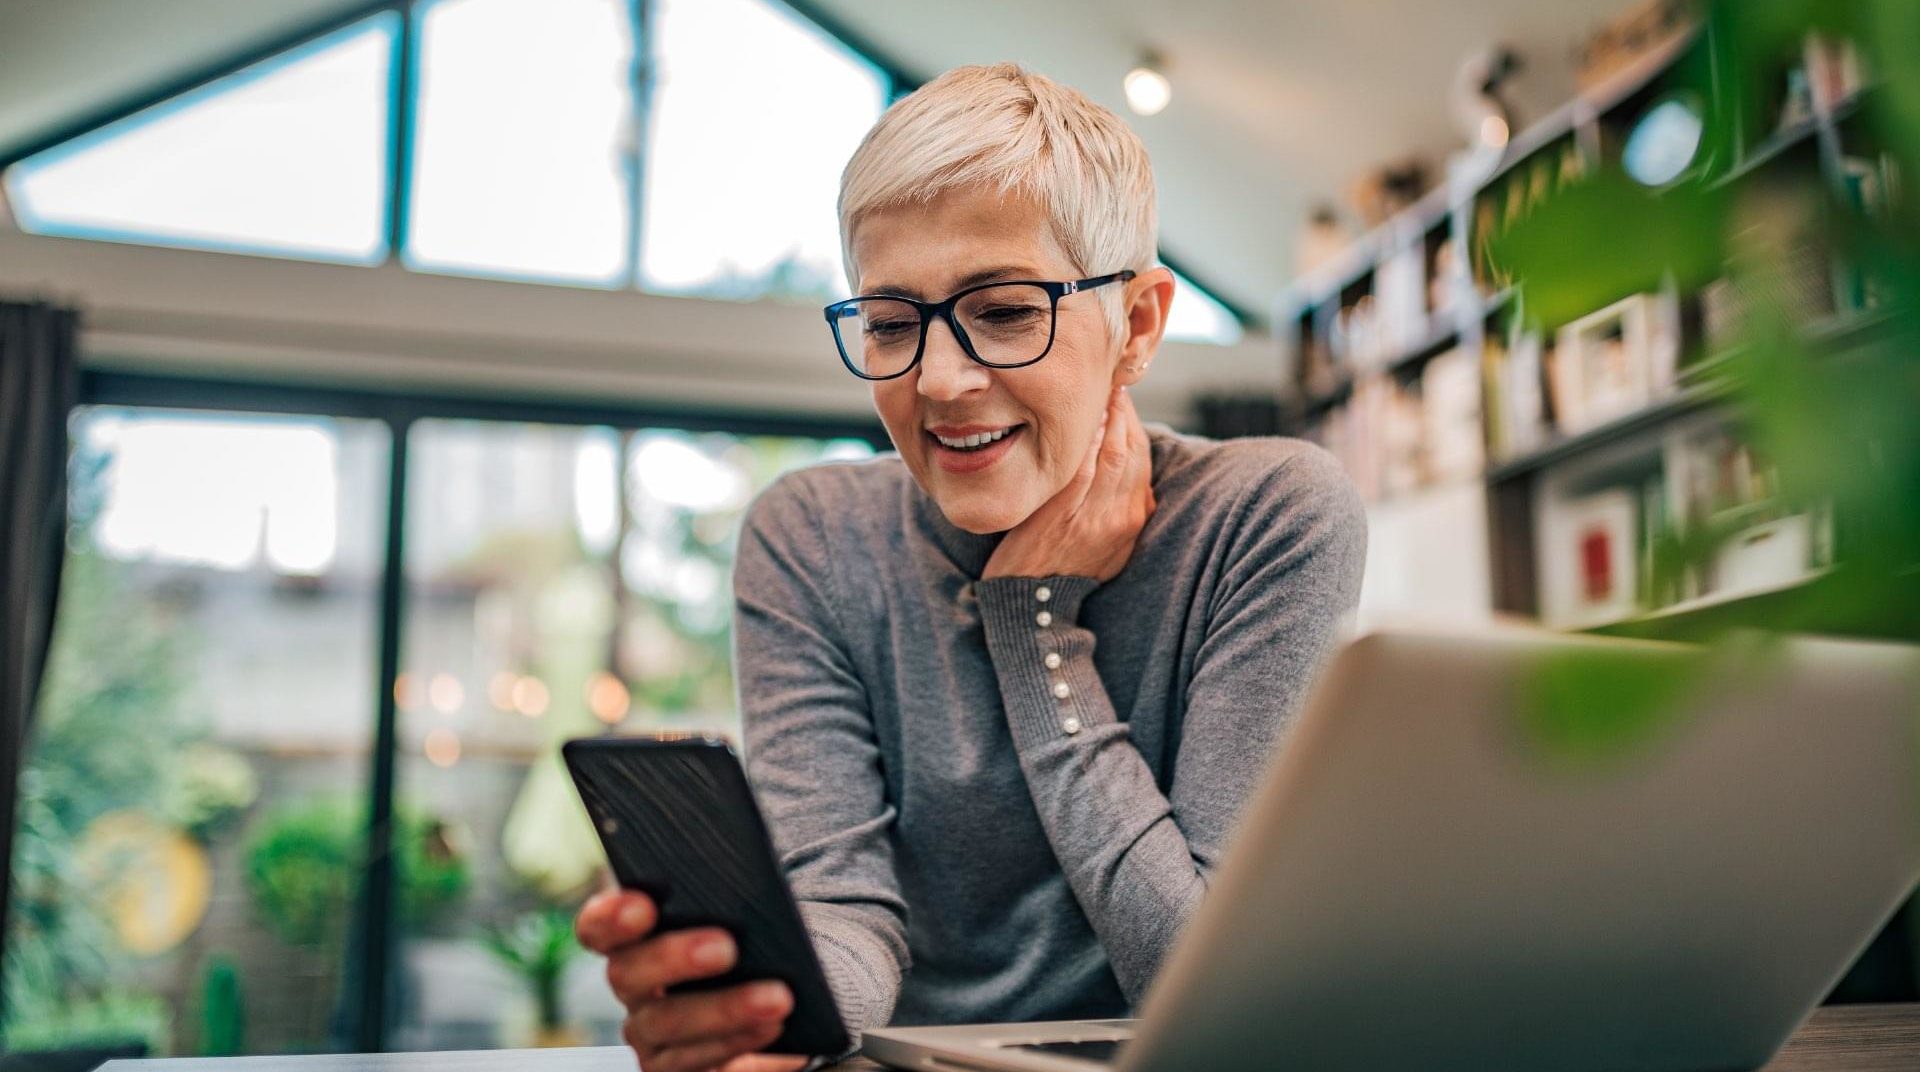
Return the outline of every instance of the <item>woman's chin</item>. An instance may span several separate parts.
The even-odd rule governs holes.
[[[1003,500],[996,501],[992,496],[970,494],[935,499],[949,522],[963,530],[980,536],[1007,531],[1017,525],[1031,514],[1031,510],[1012,508]]]

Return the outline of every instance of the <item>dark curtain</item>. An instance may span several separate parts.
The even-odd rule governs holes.
[[[17,790],[35,699],[47,658],[63,556],[66,527],[67,421],[79,393],[76,360],[77,313],[42,302],[0,302],[0,964],[4,961]]]

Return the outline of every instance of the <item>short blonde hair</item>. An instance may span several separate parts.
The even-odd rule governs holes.
[[[1073,89],[1011,63],[953,68],[892,105],[865,137],[844,169],[838,205],[841,238],[850,287],[859,288],[851,241],[854,228],[866,214],[878,209],[931,200],[952,188],[979,185],[1032,197],[1045,207],[1059,241],[1081,276],[1152,267],[1157,257],[1157,211],[1155,186],[1147,151],[1134,131],[1116,115]],[[1119,287],[1097,291],[1116,335],[1123,323]]]

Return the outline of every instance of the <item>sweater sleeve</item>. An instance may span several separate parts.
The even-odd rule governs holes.
[[[749,774],[834,996],[851,1036],[888,1022],[908,963],[904,902],[896,882],[890,834],[896,812],[886,793],[867,697],[844,644],[831,587],[832,558],[801,481],[791,474],[763,493],[749,511],[741,533],[734,577],[735,610],[733,644]]]
[[[1116,714],[1093,664],[1096,637],[1077,622],[1081,602],[1097,587],[1090,577],[999,578],[976,585],[989,650],[1026,783],[1052,847],[1130,1002],[1139,1004],[1181,929],[1199,905],[1241,810],[1265,766],[1271,744],[1298,707],[1344,616],[1357,602],[1365,545],[1364,509],[1338,465],[1322,451],[1306,448],[1251,480],[1225,519],[1224,565],[1209,603],[1206,634],[1190,678],[1170,789],[1164,795]]]

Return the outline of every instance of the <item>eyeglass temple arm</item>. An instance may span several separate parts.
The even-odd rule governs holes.
[[[1062,292],[1063,296],[1072,294],[1077,292],[1102,286],[1115,281],[1124,281],[1133,279],[1137,274],[1134,270],[1126,269],[1115,273],[1069,282],[1065,284]]]

